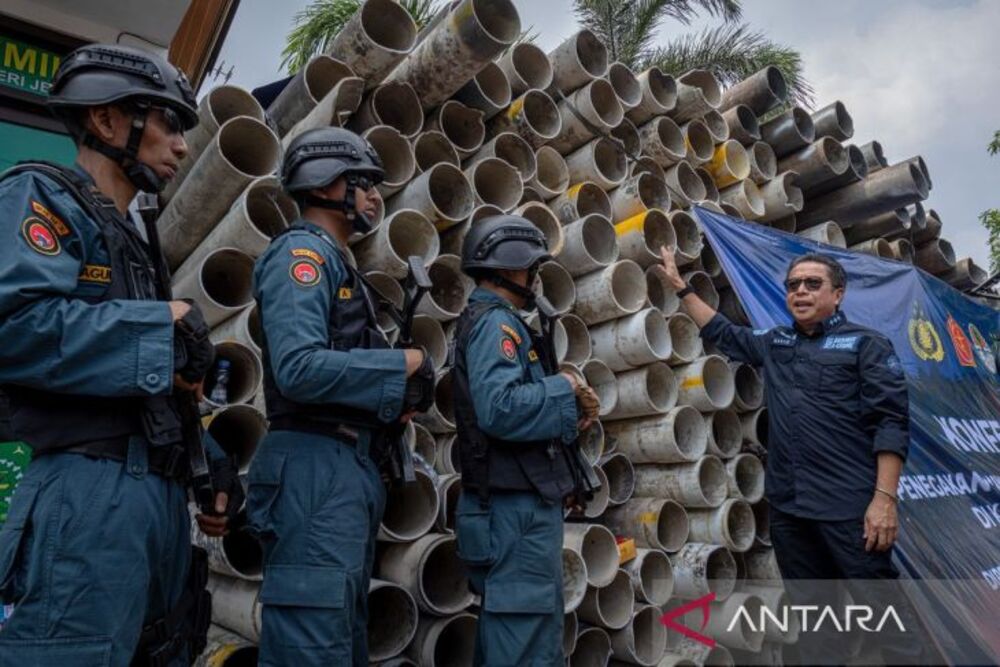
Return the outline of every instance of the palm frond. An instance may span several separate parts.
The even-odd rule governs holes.
[[[666,16],[687,24],[702,11],[712,16],[719,18],[728,23],[740,20],[742,13],[741,0],[668,0],[665,4],[664,12]]]
[[[657,65],[665,72],[678,75],[692,69],[706,69],[712,71],[724,86],[729,86],[768,66],[775,66],[782,72],[788,85],[790,101],[811,108],[814,102],[814,90],[804,76],[801,55],[794,49],[771,41],[763,33],[751,30],[749,26],[743,25],[725,25],[706,29],[699,33],[688,34],[675,39],[649,53],[644,60],[643,66]]]

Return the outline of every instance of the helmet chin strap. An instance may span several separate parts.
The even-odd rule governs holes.
[[[308,192],[303,198],[304,203],[321,208],[343,212],[355,231],[362,233],[370,232],[373,227],[372,222],[365,213],[357,209],[356,200],[354,192],[357,185],[357,179],[351,176],[346,176],[347,185],[345,197],[342,201],[336,201],[329,199],[318,197]]]
[[[534,291],[528,287],[516,283],[511,280],[500,275],[498,271],[494,270],[488,279],[498,286],[503,288],[525,299],[525,309],[530,310],[534,310],[536,306],[535,301],[536,295]],[[537,263],[529,269],[528,280],[529,285],[533,284],[538,270]]]
[[[144,131],[149,107],[145,105],[138,105],[138,110],[132,117],[130,130],[125,149],[112,146],[89,131],[85,133],[82,141],[83,145],[96,151],[118,164],[131,184],[141,191],[153,194],[161,192],[166,185],[166,181],[157,175],[151,167],[138,159],[139,148]]]

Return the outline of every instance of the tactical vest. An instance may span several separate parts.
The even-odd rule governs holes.
[[[13,432],[32,447],[35,455],[88,444],[127,439],[130,435],[143,433],[143,416],[147,399],[132,397],[101,397],[49,392],[44,390],[8,384],[3,388],[10,400],[10,419]],[[44,175],[66,189],[89,218],[99,226],[109,257],[111,270],[110,283],[102,295],[94,297],[73,297],[92,304],[118,299],[139,300],[157,300],[155,281],[156,266],[166,271],[164,262],[155,263],[139,233],[117,210],[112,202],[72,169],[51,163],[31,161],[19,163],[0,176],[0,180],[21,173],[34,173]],[[170,414],[167,421],[173,419],[180,423],[175,414]]]
[[[534,491],[550,502],[560,502],[576,487],[566,451],[559,439],[522,442],[507,441],[489,436],[479,429],[468,378],[468,368],[465,352],[476,323],[487,311],[503,305],[487,302],[472,302],[463,312],[458,322],[455,336],[454,363],[451,372],[463,487],[477,494],[485,501],[491,491]],[[557,371],[554,361],[547,352],[549,348],[542,335],[527,326],[533,344],[546,375],[552,375]],[[529,368],[525,366],[523,378],[525,382],[532,382]]]
[[[329,316],[329,349],[346,352],[352,349],[389,349],[388,344],[377,323],[375,306],[366,283],[360,273],[349,264],[339,248],[319,233],[302,225],[294,225],[275,236],[273,240],[294,230],[306,230],[328,243],[337,255],[348,274],[346,280],[335,288]],[[333,403],[309,404],[296,402],[281,394],[276,385],[265,334],[263,342],[264,392],[268,419],[272,430],[293,430],[344,438],[343,427],[382,430],[387,425],[379,420],[375,412]]]

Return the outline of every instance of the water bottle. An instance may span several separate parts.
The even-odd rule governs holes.
[[[228,403],[228,390],[229,372],[231,364],[229,360],[225,359],[219,359],[216,369],[216,381],[209,398],[214,403],[220,405],[224,405]]]

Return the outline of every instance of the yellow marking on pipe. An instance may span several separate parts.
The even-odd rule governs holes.
[[[703,377],[699,376],[697,377],[692,377],[688,378],[681,383],[681,389],[689,389],[695,387],[704,387],[704,381]]]
[[[572,198],[576,197],[581,189],[587,183],[583,182],[585,183],[580,183],[569,187],[566,192],[567,197]]]
[[[620,237],[628,234],[634,232],[642,233],[644,228],[644,223],[646,218],[647,212],[643,212],[627,219],[615,225],[616,235]]]
[[[519,115],[520,115],[524,105],[524,97],[522,96],[512,102],[509,107],[506,113],[508,119],[513,120]]]
[[[233,643],[234,644],[226,644],[221,647],[211,655],[208,658],[206,662],[207,667],[223,667],[229,658],[238,648],[237,644]]]
[[[639,515],[639,519],[640,523],[645,524],[654,524],[658,522],[659,514],[656,512],[644,512]]]
[[[461,23],[471,18],[474,18],[474,11],[473,2],[470,0],[465,2],[464,2],[452,13],[451,20],[452,25],[456,32],[460,31],[460,27]]]
[[[621,565],[637,557],[635,539],[629,538],[618,543],[619,559],[619,564]]]

